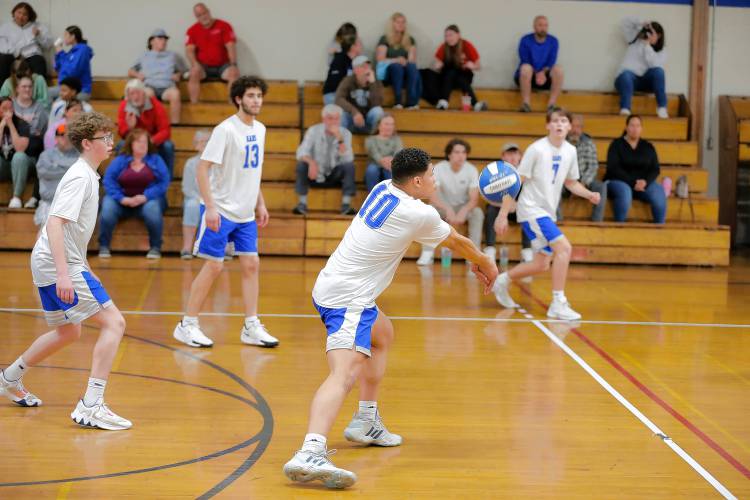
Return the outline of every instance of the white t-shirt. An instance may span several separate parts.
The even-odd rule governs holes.
[[[551,143],[548,138],[544,137],[531,144],[526,150],[517,170],[518,174],[526,178],[517,203],[517,218],[519,222],[534,220],[541,217],[549,217],[556,221],[556,212],[564,183],[567,179],[576,180],[580,178],[578,165],[576,148],[566,141],[558,148]]]
[[[260,190],[266,127],[255,119],[252,126],[245,125],[237,115],[232,115],[214,128],[210,138],[200,158],[213,163],[209,176],[212,196],[220,214],[231,221],[239,223],[254,221],[256,204]]]
[[[90,270],[86,258],[87,247],[96,224],[99,199],[99,176],[83,158],[79,158],[67,171],[62,178],[57,188],[50,207],[49,216],[57,216],[68,221],[63,227],[65,255],[70,276]],[[56,268],[51,252],[45,224],[31,254],[31,267],[34,284],[38,286],[50,285],[57,281]]]
[[[478,189],[479,185],[479,175],[477,169],[473,164],[466,161],[458,172],[454,172],[446,159],[435,165],[434,170],[438,195],[446,203],[453,207],[462,206],[469,202],[470,189]]]
[[[318,305],[329,308],[338,308],[354,306],[372,307],[376,299],[391,282],[400,261],[413,240],[434,248],[449,236],[451,230],[449,225],[441,219],[435,208],[413,198],[393,185],[391,180],[386,180],[377,185],[371,192],[359,213],[354,218],[344,237],[319,274],[312,293],[313,298]]]

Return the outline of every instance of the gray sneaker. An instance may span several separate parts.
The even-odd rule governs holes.
[[[156,248],[152,248],[147,252],[146,257],[148,259],[159,259],[161,258],[161,254],[160,250]]]
[[[371,445],[387,447],[399,446],[402,442],[402,436],[389,432],[382,422],[380,415],[376,413],[375,420],[367,420],[360,417],[359,413],[355,413],[353,418],[347,427],[344,432],[344,437],[349,441],[355,442],[367,445]]]
[[[100,247],[98,255],[99,258],[111,258],[111,253],[109,248],[105,247]]]

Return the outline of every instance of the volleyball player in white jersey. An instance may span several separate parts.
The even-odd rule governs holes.
[[[510,281],[541,273],[552,267],[552,290],[553,298],[547,313],[547,317],[565,320],[577,320],[582,316],[571,308],[564,293],[565,284],[572,250],[571,244],[556,225],[556,209],[559,203],[563,185],[571,192],[597,205],[600,201],[600,195],[587,189],[580,183],[576,149],[565,139],[571,127],[571,115],[560,108],[554,108],[547,113],[547,136],[532,143],[525,152],[518,169],[523,185],[517,204],[517,219],[523,230],[530,239],[535,256],[532,261],[522,263],[501,274],[495,282],[493,290],[499,303],[508,309],[518,307],[507,291]],[[501,236],[508,230],[508,214],[514,204],[512,199],[506,195],[496,225]]]
[[[125,320],[90,267],[86,257],[87,246],[96,225],[99,197],[99,178],[97,170],[102,161],[109,157],[113,147],[112,125],[109,119],[100,113],[84,113],[68,124],[67,133],[72,143],[80,153],[80,157],[67,171],[57,187],[50,209],[48,218],[32,251],[31,268],[34,283],[38,288],[46,320],[55,329],[38,337],[18,359],[4,370],[0,370],[0,392],[18,405],[29,407],[41,406],[42,401],[23,386],[22,379],[25,372],[59,350],[80,338],[82,321],[91,318],[102,328],[94,348],[90,376],[85,394],[71,414],[71,418],[80,425],[108,430],[123,430],[131,427],[132,423],[112,412],[104,402],[104,393],[113,362],[125,329]]]
[[[233,82],[230,89],[230,99],[239,110],[214,128],[197,167],[197,180],[201,196],[200,219],[193,254],[208,260],[192,283],[184,318],[177,325],[173,333],[174,338],[192,347],[212,347],[213,341],[200,330],[198,318],[201,308],[214,281],[222,271],[227,242],[234,242],[235,255],[239,256],[244,307],[246,316],[240,337],[242,343],[264,347],[276,347],[279,341],[269,334],[257,317],[259,260],[257,244],[258,236],[257,229],[268,224],[269,216],[260,187],[266,130],[265,126],[255,118],[260,112],[267,85],[262,79],[250,76],[242,76]]]
[[[313,290],[313,301],[328,332],[326,349],[330,373],[313,397],[307,434],[302,447],[284,467],[285,476],[295,481],[322,480],[327,487],[340,489],[356,482],[356,475],[349,471],[335,467],[328,458],[326,439],[343,402],[355,383],[359,383],[359,409],[345,431],[345,439],[363,444],[383,446],[399,446],[402,441],[401,437],[388,431],[383,424],[377,410],[378,389],[385,372],[387,352],[394,336],[391,321],[375,306],[375,300],[389,285],[401,259],[413,241],[434,247],[441,243],[456,254],[476,263],[471,267],[484,284],[487,293],[498,272],[494,262],[442,220],[436,209],[419,200],[427,198],[435,191],[435,178],[429,156],[418,148],[406,148],[395,155],[392,162],[392,180],[386,180],[374,187],[337,248],[318,277]]]

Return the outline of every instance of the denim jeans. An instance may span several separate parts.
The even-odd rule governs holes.
[[[626,70],[620,73],[615,81],[615,87],[620,95],[620,108],[631,109],[631,102],[634,91],[647,92],[653,92],[656,98],[658,107],[667,107],[667,99],[665,87],[665,74],[663,68],[655,67],[650,69],[642,76],[636,76],[633,72]]]
[[[644,191],[636,191],[625,182],[618,180],[608,180],[607,185],[608,197],[612,202],[615,221],[622,222],[626,220],[633,198],[646,202],[651,206],[652,215],[654,223],[661,224],[665,223],[666,209],[666,197],[662,186],[655,182],[649,183]]]
[[[323,94],[323,101],[324,105],[333,104],[335,103],[336,92],[331,92]]]
[[[383,107],[377,106],[370,109],[365,116],[365,126],[361,128],[354,125],[352,114],[345,111],[341,119],[342,126],[353,132],[364,133],[370,134],[374,130],[377,123],[384,113]]]
[[[374,163],[369,163],[366,169],[364,178],[368,194],[376,184],[384,180],[391,179],[392,177],[391,171],[384,168]]]
[[[119,220],[124,218],[135,217],[143,220],[148,232],[150,249],[161,249],[163,226],[163,213],[166,202],[162,199],[152,199],[137,207],[125,207],[108,195],[105,195],[102,201],[100,217],[99,240],[100,247],[110,248],[113,231]]]
[[[355,171],[355,167],[353,162],[336,165],[328,174],[323,182],[318,182],[314,180],[310,180],[308,176],[308,163],[301,161],[296,165],[296,177],[295,192],[299,195],[307,195],[310,187],[336,187],[341,186],[343,195],[353,196],[356,194]]]
[[[408,63],[405,67],[397,63],[390,63],[386,69],[386,76],[384,83],[392,86],[394,92],[395,104],[401,104],[403,87],[406,86],[407,94],[406,107],[418,105],[421,94],[421,77],[419,71],[414,63]]]

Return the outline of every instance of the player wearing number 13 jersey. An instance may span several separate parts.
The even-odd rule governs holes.
[[[498,272],[494,261],[480,252],[469,239],[462,236],[441,219],[437,210],[419,200],[427,198],[435,191],[434,171],[428,155],[420,149],[406,148],[395,155],[392,161],[392,180],[386,180],[375,186],[349,227],[343,239],[319,275],[313,290],[313,302],[328,332],[326,349],[330,373],[315,395],[311,407],[308,431],[302,447],[284,467],[284,472],[291,480],[305,482],[318,479],[331,488],[345,488],[357,481],[354,473],[334,466],[328,457],[326,439],[344,400],[357,380],[359,384],[359,408],[344,433],[345,439],[367,445],[399,446],[403,438],[389,432],[384,426],[377,409],[377,392],[386,368],[386,356],[394,335],[390,320],[375,306],[375,300],[389,286],[398,265],[411,243],[415,241],[433,247],[442,244],[475,264],[472,268],[488,291]]]
[[[264,227],[268,222],[269,217],[260,188],[266,127],[254,118],[259,114],[267,87],[263,80],[255,77],[243,76],[233,82],[230,89],[231,100],[239,111],[215,127],[201,157],[196,174],[201,197],[200,219],[193,253],[207,260],[191,287],[185,315],[175,328],[173,335],[176,339],[192,347],[210,347],[214,342],[200,330],[198,315],[213,282],[223,268],[224,250],[228,242],[234,242],[235,254],[239,255],[244,305],[246,319],[240,335],[242,343],[264,347],[275,347],[279,341],[268,333],[257,317],[259,261],[257,243],[258,227]]]

